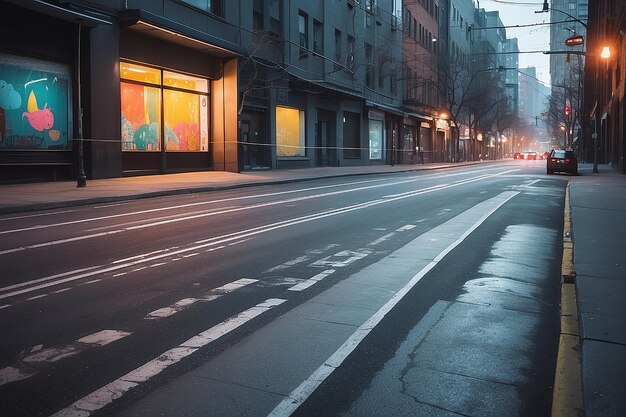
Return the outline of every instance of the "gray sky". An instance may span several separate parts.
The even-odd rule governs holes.
[[[489,11],[499,11],[501,20],[505,26],[523,25],[535,23],[548,22],[550,18],[549,13],[535,13],[535,11],[542,9],[543,0],[478,0],[474,0],[475,4],[478,1],[481,7]],[[518,38],[520,52],[529,51],[547,51],[550,47],[549,39],[550,35],[549,25],[543,25],[539,26],[518,28],[506,28],[508,38]],[[549,72],[549,60],[548,56],[540,53],[528,54],[520,53],[519,62],[520,68],[532,66],[537,68],[538,78],[546,84],[549,84],[550,79]]]

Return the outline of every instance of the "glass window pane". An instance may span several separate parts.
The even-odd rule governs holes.
[[[207,106],[208,98],[204,95],[168,90],[163,90],[166,151],[208,151]]]
[[[305,156],[304,139],[304,112],[296,109],[281,107],[276,107],[276,133],[277,157],[301,157]]]
[[[0,149],[40,150],[55,149],[70,149],[70,136],[71,108],[69,104],[69,81],[67,75],[40,69],[46,67],[46,61],[33,61],[31,66],[28,62],[16,62],[7,55],[0,55]]]
[[[160,89],[158,88],[145,86],[123,82],[121,82],[121,126],[122,150],[129,151],[141,150],[144,151],[159,151],[161,142],[160,137],[161,128],[160,111],[161,107],[160,102]]]
[[[205,79],[172,72],[167,71],[163,71],[163,84],[165,87],[169,87],[190,90],[206,93],[208,93],[208,81]]]
[[[160,85],[161,83],[161,71],[157,69],[130,63],[124,62],[120,62],[120,78],[128,80],[132,80],[140,82],[145,83]]]

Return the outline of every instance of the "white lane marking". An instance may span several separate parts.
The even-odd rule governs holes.
[[[183,258],[187,258],[199,255],[199,253],[190,253],[192,254],[182,255]]]
[[[64,279],[7,294],[0,295],[0,299],[71,281],[98,274],[117,270],[134,265],[181,254],[186,252],[233,241],[304,223],[372,207],[440,190],[446,188],[451,188],[474,181],[468,180],[448,185],[443,188],[428,188],[420,190],[416,190],[410,194],[404,194],[400,196],[373,200],[323,212],[265,225],[241,231],[197,241],[196,246],[175,250],[169,248],[151,252],[157,254],[144,259],[142,254],[135,256],[136,260],[108,267],[104,267],[97,271],[88,272]],[[500,176],[510,171],[492,174],[493,177]],[[49,277],[37,281],[49,280],[53,278]],[[484,180],[484,175],[479,178]],[[0,292],[5,291],[1,287]]]
[[[52,292],[53,294],[57,294],[68,291],[72,288],[70,287],[66,288],[65,288],[57,290]]]
[[[41,294],[43,295],[39,295],[27,298],[27,299],[25,300],[30,301],[46,297],[47,296],[49,295],[47,294]]]
[[[47,216],[55,216],[59,214],[70,213],[75,211],[77,210],[65,210],[63,211],[58,211],[46,213],[41,213],[24,215],[0,218],[0,222],[12,220],[17,220],[27,218],[29,218]]]
[[[317,255],[325,253],[335,248],[341,246],[338,244],[329,244],[325,246],[324,247],[315,249],[307,250],[306,253],[308,254]]]
[[[106,329],[81,338],[76,341],[86,344],[100,346],[104,346],[113,342],[121,339],[131,334],[132,333],[124,331],[118,330],[114,330]]]
[[[421,223],[427,220],[427,218],[424,218],[416,221],[417,223]]]
[[[427,265],[421,270],[380,309],[360,326],[343,344],[338,350],[334,353],[314,372],[274,408],[268,417],[287,417],[292,415],[296,410],[324,381],[336,368],[340,366],[350,353],[354,351],[361,342],[414,286],[448,254],[462,242],[488,218],[503,205],[520,193],[518,192],[505,192],[487,201],[493,201],[496,205],[485,214],[464,232],[460,237],[441,252]]]
[[[7,308],[11,306],[11,304],[7,304],[3,305],[0,305],[0,310],[5,309],[3,308]]]
[[[372,180],[358,181],[349,183],[337,184],[286,191],[245,196],[191,203],[145,210],[121,213],[113,215],[101,216],[90,218],[43,225],[39,225],[12,230],[0,231],[0,234],[4,234],[20,232],[60,226],[90,222],[130,216],[146,214],[169,210],[173,210],[203,205],[258,198],[306,192],[329,188],[348,187],[358,184],[362,184],[385,181],[381,179],[376,179]],[[381,186],[395,185],[417,181],[415,180],[406,180],[393,183],[382,184]],[[23,216],[21,217],[13,217],[12,219],[26,218],[31,216]],[[350,192],[356,189],[349,189],[344,192]],[[63,213],[65,212],[52,213],[52,214]],[[9,220],[7,219],[0,219],[1,220]]]
[[[313,267],[327,267],[338,268],[345,267],[352,263],[368,256],[372,251],[368,249],[360,249],[356,251],[345,250],[330,256],[328,256],[312,263],[308,266]]]
[[[69,345],[61,348],[53,348],[43,349],[23,358],[23,362],[31,363],[50,362],[55,362],[61,359],[72,356],[80,352],[74,345]]]
[[[12,382],[28,378],[34,374],[27,374],[16,368],[10,366],[0,369],[0,386]]]
[[[308,288],[330,275],[336,271],[334,269],[331,269],[320,272],[311,278],[297,284],[287,289],[290,291],[294,291],[298,292]]]
[[[0,289],[1,292],[6,292],[18,288],[26,286],[32,285],[51,280],[64,277],[70,275],[87,271],[102,267],[102,266],[94,266],[62,273],[39,279],[32,280],[16,284],[1,288]]]
[[[198,350],[234,330],[253,319],[286,301],[282,299],[269,299],[224,321],[202,332],[176,347],[167,351],[150,361],[126,374],[118,379],[87,395],[65,408],[56,413],[51,417],[87,417],[121,397],[131,389],[157,375],[170,366],[189,356]]]
[[[417,226],[409,224],[404,226],[403,226],[397,229],[396,232],[402,232],[410,230],[416,227]]]
[[[395,235],[395,232],[393,232],[385,235],[369,243],[367,246],[375,246],[391,238]]]
[[[212,301],[224,295],[251,284],[258,282],[259,280],[243,278],[213,289],[201,298],[186,298],[178,301],[171,306],[155,310],[149,313],[144,319],[152,319],[169,317],[181,311],[198,302],[203,302]]]
[[[532,181],[529,183],[524,185],[524,187],[530,187],[537,183],[541,181],[540,179],[535,179],[537,180]]]
[[[0,251],[0,255],[4,255],[17,252],[22,251],[29,249],[34,249],[43,247],[56,245],[83,240],[100,237],[107,236],[119,233],[125,231],[124,229],[119,229],[121,230],[116,230],[88,235],[75,237],[42,243],[23,246]]]
[[[263,271],[264,273],[275,272],[275,271],[287,269],[301,263],[305,262],[310,259],[309,256],[300,256],[300,257],[284,262],[284,263]]]
[[[102,280],[100,279],[92,279],[94,280],[85,281],[83,285],[91,284],[96,283]]]
[[[168,307],[161,308],[151,312],[145,317],[146,319],[163,318],[171,316],[180,311],[194,304],[199,301],[197,298],[186,298],[178,301],[172,305]]]

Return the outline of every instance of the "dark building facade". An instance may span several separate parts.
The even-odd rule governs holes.
[[[211,169],[234,171],[238,170],[237,151],[237,95],[238,59],[245,51],[239,46],[238,1],[228,5],[208,1],[205,11],[178,1],[116,1],[46,2],[27,1],[0,1],[0,14],[6,17],[2,28],[3,40],[0,50],[0,82],[2,89],[0,132],[0,178],[2,182],[75,178],[82,164],[87,178],[99,178]],[[76,151],[82,142],[82,153]]]
[[[578,150],[584,160],[589,163],[610,164],[626,173],[624,162],[624,150],[626,146],[626,107],[625,103],[626,65],[626,5],[618,0],[600,0],[589,3],[589,18],[587,32],[587,57],[585,61],[584,106],[583,133],[582,143],[578,145]]]

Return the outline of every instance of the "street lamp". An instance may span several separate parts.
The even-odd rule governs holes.
[[[593,153],[593,173],[598,173],[598,149],[599,145],[598,140],[598,115],[600,103],[600,93],[598,89],[598,75],[600,62],[596,62],[595,71],[595,77],[594,88],[596,96],[596,101],[594,113],[595,120],[594,129],[594,134],[592,135],[594,148]],[[602,51],[601,49],[600,57],[607,62],[607,70],[608,68],[608,60],[611,56],[610,47],[608,46],[603,46]]]

